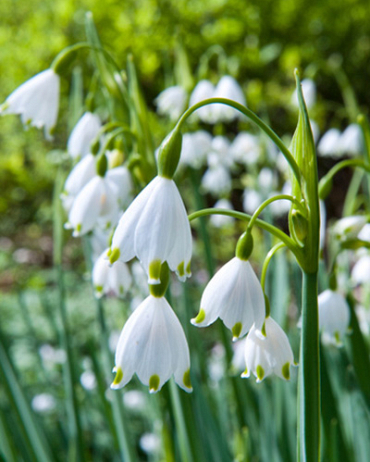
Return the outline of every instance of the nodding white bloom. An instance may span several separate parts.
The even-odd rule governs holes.
[[[214,85],[210,81],[206,80],[201,80],[195,87],[190,97],[189,106],[190,107],[200,102],[213,97],[215,89]],[[214,123],[215,120],[213,108],[214,105],[208,105],[196,110],[192,117],[197,118],[206,123]]]
[[[261,147],[258,139],[256,136],[246,132],[240,132],[235,138],[230,148],[230,153],[233,158],[235,162],[241,163],[247,166],[252,166],[256,164],[261,153]]]
[[[227,194],[231,191],[232,187],[232,180],[228,169],[222,165],[219,165],[214,167],[209,168],[205,173],[202,178],[201,183],[203,190],[212,194],[216,197],[222,195]]]
[[[262,202],[262,197],[260,193],[253,189],[246,188],[244,191],[243,198],[243,209],[246,213],[253,214],[254,212]]]
[[[340,137],[338,142],[340,154],[346,155],[345,154],[349,155],[354,156],[362,153],[364,148],[364,142],[362,130],[358,124],[350,124],[344,131]]]
[[[89,237],[92,254],[92,262],[95,262],[103,251],[105,249],[109,246],[110,242],[111,234],[111,230],[107,229],[94,228],[91,233]]]
[[[72,206],[74,200],[77,195],[82,189],[96,174],[96,157],[91,154],[87,154],[80,162],[78,162],[75,166],[70,173],[66,180],[61,198],[63,202],[64,209],[68,212]]]
[[[228,168],[232,167],[234,163],[234,159],[230,154],[230,141],[226,137],[222,136],[217,136],[212,139],[211,148],[209,153],[207,157],[207,162],[209,167],[217,167],[221,165]]]
[[[358,235],[358,239],[368,242],[370,242],[370,223],[366,223],[361,230]]]
[[[353,267],[351,274],[351,278],[352,282],[356,285],[363,284],[369,284],[370,282],[370,255],[365,255],[361,257],[360,258]]]
[[[155,104],[157,105],[159,115],[160,114],[169,116],[171,120],[176,120],[180,117],[184,110],[186,106],[187,96],[187,92],[183,87],[179,86],[171,86],[160,93],[155,100]]]
[[[187,392],[192,391],[189,372],[190,362],[188,344],[182,327],[171,307],[164,297],[157,297],[149,295],[131,315],[125,325],[119,338],[115,358],[115,368],[116,376],[111,386],[112,389],[119,389],[127,384],[135,372],[143,384],[149,386],[150,393],[154,393],[160,390],[165,382],[173,375],[177,384]]]
[[[56,124],[59,106],[59,100],[60,78],[53,69],[47,69],[28,80],[12,92],[0,109],[0,113],[5,114],[20,114],[22,122],[26,127],[29,125],[39,128],[44,127],[45,139],[52,140],[52,132]]]
[[[85,112],[82,117],[81,117],[72,131],[68,140],[67,146],[67,150],[71,157],[74,158],[83,157],[90,152],[90,147],[91,143],[97,135],[101,127],[101,122],[99,116],[90,112]]]
[[[307,108],[311,108],[316,102],[316,86],[315,82],[311,79],[308,78],[301,81],[302,89],[303,94]],[[298,106],[298,101],[297,92],[298,91],[294,90],[291,101],[293,105]]]
[[[246,106],[246,100],[242,90],[239,84],[233,77],[229,76],[223,76],[218,83],[216,87],[214,92],[213,97],[217,97],[229,99],[241,104],[241,105]],[[229,122],[237,118],[242,118],[243,114],[235,109],[229,106],[222,104],[214,104],[213,107],[214,116],[216,121],[220,121]]]
[[[317,148],[318,152],[321,156],[328,157],[340,157],[340,149],[339,145],[341,134],[339,130],[335,128],[331,128],[322,137],[319,143]]]
[[[119,259],[126,262],[137,256],[144,268],[148,276],[148,283],[157,285],[160,281],[159,275],[162,262],[167,262],[171,270],[176,272],[180,280],[184,280],[191,275],[190,264],[192,249],[192,240],[190,226],[184,204],[174,181],[157,175],[134,200],[122,216],[113,236],[110,258],[111,262]]]
[[[340,239],[351,238],[355,238],[367,222],[367,216],[356,215],[347,217],[341,219],[336,222],[333,228],[333,232],[335,236]]]
[[[209,133],[203,130],[201,130],[191,133],[187,133],[183,135],[182,142],[181,155],[180,162],[189,166],[196,169],[201,167],[205,164],[207,156],[211,149],[212,137]]]
[[[258,185],[261,191],[266,193],[277,187],[276,186],[277,179],[276,177],[273,170],[267,167],[263,167],[259,173],[258,178]]]
[[[341,339],[348,329],[350,318],[350,309],[344,297],[340,293],[328,289],[321,293],[318,298],[319,318],[319,325],[325,335],[323,339],[338,346],[341,346]]]
[[[118,219],[119,211],[117,192],[117,188],[108,178],[97,175],[87,183],[76,197],[69,213],[68,222],[65,226],[66,229],[73,229],[73,236],[76,237],[86,234],[98,225],[103,228],[110,228],[116,224]]]
[[[210,219],[211,222],[214,226],[218,227],[222,227],[226,225],[230,224],[234,222],[234,218],[230,216],[224,215],[212,215]],[[218,208],[228,210],[234,210],[232,205],[230,201],[226,199],[220,199],[214,204],[214,208]]]
[[[288,338],[283,330],[270,316],[265,319],[264,330],[263,332],[254,325],[246,338],[244,353],[246,368],[241,377],[250,377],[251,372],[257,379],[257,383],[261,382],[263,379],[273,373],[286,380],[290,380],[290,366],[295,364],[292,350]]]
[[[116,191],[116,195],[118,202],[121,207],[125,208],[131,203],[132,199],[132,191],[133,187],[132,182],[131,175],[128,169],[124,166],[120,166],[109,170],[106,173],[106,177],[110,184]]]
[[[260,283],[249,262],[236,257],[234,257],[217,272],[209,282],[204,291],[201,299],[200,310],[196,318],[191,320],[192,324],[200,327],[204,327],[210,325],[219,317],[232,332],[234,341],[247,333],[254,323],[261,329],[265,318],[265,302],[263,292]]]
[[[107,257],[107,253],[108,249],[105,249],[94,264],[92,274],[92,280],[96,298],[99,298],[106,294],[112,293],[116,296],[120,296],[126,293],[132,284],[132,277],[126,264],[122,262],[118,261],[111,265]]]

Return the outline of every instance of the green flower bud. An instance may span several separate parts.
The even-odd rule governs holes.
[[[182,136],[180,131],[176,126],[173,131],[166,137],[159,148],[158,157],[158,174],[163,177],[170,179],[172,179],[174,175],[179,162],[180,158],[182,143]]]
[[[246,232],[242,234],[237,243],[235,256],[241,260],[247,261],[249,258],[252,252],[253,248],[253,238],[251,233],[249,229]]]
[[[307,236],[308,230],[308,224],[307,219],[296,209],[292,209],[290,216],[290,230],[294,238],[302,245]]]
[[[149,291],[152,296],[159,298],[164,296],[169,284],[169,268],[167,262],[164,262],[161,266],[160,274],[159,279],[160,277],[160,283],[158,284],[149,284]]]
[[[103,154],[99,156],[99,157],[96,164],[96,170],[98,175],[102,177],[104,177],[106,173],[108,167],[108,163],[107,158],[105,154]]]

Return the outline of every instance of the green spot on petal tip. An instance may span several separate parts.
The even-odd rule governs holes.
[[[191,261],[189,261],[186,267],[186,273],[187,275],[191,275]]]
[[[192,321],[194,324],[198,324],[204,321],[206,315],[204,309],[200,309],[199,313],[198,314]]]
[[[158,391],[159,386],[160,382],[160,379],[158,375],[155,374],[151,376],[149,380],[149,389],[150,393],[154,393]]]
[[[112,249],[110,254],[109,256],[109,260],[111,264],[112,264],[118,260],[120,256],[120,252],[119,248],[115,248],[113,249]]]
[[[178,265],[177,269],[178,275],[181,277],[185,276],[185,268],[184,261],[183,261]]]
[[[260,365],[258,365],[256,369],[256,372],[258,380],[261,381],[263,380],[265,373],[263,367]]]
[[[233,340],[237,340],[239,337],[241,333],[242,329],[242,324],[241,322],[237,322],[232,328]]]
[[[282,368],[282,374],[285,379],[288,380],[290,379],[290,363],[288,362],[284,364]]]
[[[113,387],[118,386],[122,380],[123,378],[123,372],[121,368],[119,367],[117,367],[113,369],[113,372],[117,373],[112,384]]]
[[[185,386],[186,387],[191,390],[192,388],[192,386],[190,376],[190,371],[189,369],[184,373],[183,378],[183,382]]]

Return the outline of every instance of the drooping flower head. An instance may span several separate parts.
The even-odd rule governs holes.
[[[29,125],[34,126],[39,129],[44,127],[45,138],[51,141],[53,130],[56,124],[58,114],[59,102],[60,76],[52,69],[47,69],[25,82],[9,95],[5,102],[0,109],[0,114],[19,114],[25,127]]]
[[[101,127],[101,122],[99,116],[90,112],[85,112],[82,117],[81,117],[72,131],[68,140],[67,146],[67,150],[71,157],[74,158],[83,157],[90,152],[90,145],[97,135]]]
[[[132,283],[132,277],[126,264],[122,262],[117,262],[113,265],[111,265],[107,257],[107,249],[105,249],[94,264],[92,274],[92,280],[96,298],[99,298],[106,294],[112,293],[116,296],[120,296],[126,293]]]
[[[158,114],[169,116],[171,120],[176,120],[180,117],[186,106],[187,97],[187,93],[185,89],[178,85],[177,86],[173,86],[166,89],[159,94],[155,100],[158,110]]]
[[[331,290],[326,290],[320,294],[318,298],[319,320],[319,325],[323,332],[325,340],[338,346],[341,346],[341,342],[344,335],[348,329],[350,318],[350,309],[344,297],[338,292]]]
[[[251,329],[246,338],[244,349],[244,353],[246,368],[242,376],[248,378],[252,372],[257,379],[257,383],[262,381],[266,377],[273,373],[288,381],[290,377],[290,366],[295,364],[292,350],[288,339],[285,333],[275,320],[268,316],[265,321],[263,330],[259,329],[254,325]]]

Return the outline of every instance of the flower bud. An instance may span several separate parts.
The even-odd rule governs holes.
[[[252,252],[253,248],[253,238],[251,233],[248,229],[239,239],[237,244],[236,249],[235,255],[241,260],[247,261],[249,258]]]
[[[176,127],[164,140],[159,148],[158,157],[158,175],[168,179],[172,179],[174,175],[180,159],[182,143],[182,136],[180,130]]]

